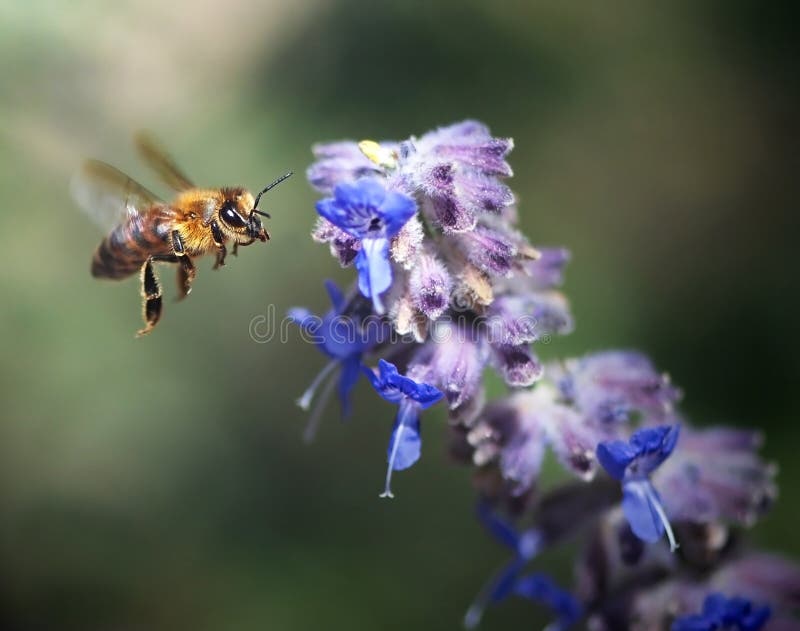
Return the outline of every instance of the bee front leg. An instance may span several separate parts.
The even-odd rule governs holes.
[[[177,300],[182,300],[190,293],[192,284],[196,275],[196,269],[191,259],[185,251],[185,246],[179,233],[176,229],[171,235],[172,245],[176,260],[179,265],[177,276],[179,293]]]
[[[224,237],[218,225],[215,221],[212,221],[210,225],[215,246],[217,247],[217,251],[216,260],[213,269],[217,269],[220,267],[225,265],[225,259],[227,251],[224,241]]]
[[[162,294],[161,287],[152,265],[153,260],[150,256],[142,266],[140,275],[142,287],[143,307],[143,316],[145,323],[145,327],[137,332],[137,337],[143,336],[151,332],[160,318],[162,307]]]
[[[234,256],[238,256],[238,249],[240,246],[243,247],[250,245],[255,242],[255,239],[250,239],[249,241],[240,243],[238,242],[234,242],[234,243],[231,254]]]

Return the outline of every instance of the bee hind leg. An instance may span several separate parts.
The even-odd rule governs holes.
[[[162,293],[160,284],[153,268],[153,257],[149,257],[143,265],[141,269],[142,296],[143,298],[143,316],[145,323],[145,327],[137,332],[137,338],[150,333],[160,319],[162,308]]]

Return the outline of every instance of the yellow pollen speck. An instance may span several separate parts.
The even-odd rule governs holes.
[[[393,150],[382,147],[379,143],[369,140],[365,140],[358,143],[359,148],[365,156],[377,165],[388,168],[395,168],[397,165],[397,153]]]

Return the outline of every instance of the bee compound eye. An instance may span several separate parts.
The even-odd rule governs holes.
[[[245,228],[247,224],[241,216],[232,208],[228,206],[223,208],[220,213],[220,216],[223,221],[230,226],[237,229]]]

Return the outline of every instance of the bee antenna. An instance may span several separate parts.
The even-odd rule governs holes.
[[[258,194],[255,200],[253,212],[264,216],[269,217],[269,215],[265,213],[256,210],[258,206],[261,196],[291,176],[294,173],[291,171],[277,179],[262,190]]]

